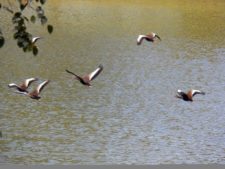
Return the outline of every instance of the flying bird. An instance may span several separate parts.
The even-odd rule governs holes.
[[[137,39],[137,45],[141,45],[141,44],[144,39],[150,42],[154,42],[157,37],[161,42],[161,38],[155,33],[152,32],[146,35],[139,35]]]
[[[33,82],[39,80],[36,78],[28,78],[30,79],[26,79],[22,84],[18,85],[14,83],[12,83],[8,84],[8,87],[11,88],[17,88],[15,89],[19,92],[24,92],[28,93],[27,88],[28,90],[28,88],[31,84]]]
[[[100,64],[97,69],[92,72],[89,74],[82,77],[78,75],[77,75],[74,73],[68,70],[66,70],[66,72],[71,74],[75,76],[76,79],[80,81],[81,85],[82,84],[90,87],[91,86],[90,82],[96,78],[101,72],[103,70],[103,66]]]
[[[21,93],[26,95],[33,99],[39,100],[41,97],[39,95],[44,88],[50,81],[51,80],[47,80],[38,85],[36,89],[35,88],[32,92],[26,93]]]
[[[193,101],[193,98],[196,94],[200,94],[205,95],[205,92],[199,91],[201,90],[196,90],[192,89],[187,92],[188,93],[185,93],[179,89],[177,92],[177,93],[176,97],[184,100],[185,101]]]

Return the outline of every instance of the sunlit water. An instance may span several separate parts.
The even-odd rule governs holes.
[[[0,140],[0,163],[29,164],[177,164],[183,163],[192,164],[225,163],[225,58],[225,4],[224,0],[204,1],[180,1],[176,0],[160,1],[92,1],[56,0],[46,5],[46,13],[50,23],[54,25],[54,35],[48,35],[47,31],[40,26],[31,29],[34,34],[45,37],[37,43],[40,51],[36,58],[29,53],[24,53],[16,47],[16,43],[9,34],[5,35],[7,39],[5,46],[0,51],[0,64],[1,68],[0,85],[0,126],[3,136]],[[51,83],[41,93],[42,98],[38,101],[19,95],[8,89],[7,84],[13,82],[19,83],[28,77],[37,77],[41,80],[30,88],[49,78]],[[82,85],[64,71],[68,69],[81,75],[88,73],[95,69],[99,64],[103,64],[104,70],[93,82],[93,87],[89,88]],[[196,95],[193,102],[186,102],[175,98],[177,89],[187,90],[192,88],[206,91],[206,96]],[[145,41],[140,47],[136,45],[137,35],[156,31],[163,39],[153,44]],[[12,32],[6,13],[1,13],[1,19],[6,23],[2,29],[7,33]]]

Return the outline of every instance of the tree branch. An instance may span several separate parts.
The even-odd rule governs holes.
[[[12,14],[15,12],[8,7],[4,6],[1,7]]]

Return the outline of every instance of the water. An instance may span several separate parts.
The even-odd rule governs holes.
[[[50,22],[55,27],[53,35],[48,35],[47,30],[31,27],[34,34],[45,37],[37,43],[40,50],[37,57],[19,50],[9,34],[6,35],[7,42],[0,52],[0,64],[1,68],[0,85],[0,119],[0,126],[3,136],[0,140],[1,163],[26,164],[182,164],[205,164],[216,163],[225,164],[225,117],[224,113],[225,105],[224,95],[225,67],[224,57],[225,53],[225,21],[225,2],[221,0],[209,1],[141,1],[88,1],[56,0],[46,4],[46,13]],[[28,77],[38,77],[42,81],[50,78],[51,82],[41,94],[42,98],[38,101],[14,93],[8,89],[7,84],[13,82],[19,83]],[[104,70],[93,82],[93,88],[88,88],[73,80],[71,76],[64,71],[68,69],[81,75],[88,73],[95,69],[100,63],[104,65]],[[174,97],[178,88],[186,91],[191,88],[202,90],[206,92],[206,96],[196,95],[193,102],[185,102]],[[162,40],[153,44],[145,42],[140,46],[135,45],[137,36],[152,31],[158,33]],[[6,23],[4,26],[6,33],[10,33],[10,25],[5,14],[0,17]]]

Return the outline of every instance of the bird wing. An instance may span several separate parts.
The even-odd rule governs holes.
[[[174,96],[177,98],[184,98],[179,94],[178,94]]]
[[[40,37],[33,37],[32,39],[32,43],[34,43],[38,40],[42,38]]]
[[[137,39],[137,44],[140,45],[142,43],[143,39],[144,39],[148,36],[144,35],[139,35]]]
[[[16,91],[14,92],[18,94],[28,95],[28,92]]]
[[[191,90],[192,96],[196,95],[197,94],[203,94],[204,95],[206,93],[199,90]]]
[[[66,69],[65,71],[68,73],[69,73],[75,76],[78,80],[82,81],[83,79],[79,76],[72,72]]]
[[[155,36],[156,37],[161,41],[161,39],[156,33]]]
[[[180,96],[182,98],[187,96],[187,94],[181,91],[176,93],[179,95],[177,96]]]
[[[20,88],[17,84],[13,83],[11,83],[7,85],[9,86],[7,87],[11,88],[15,88],[19,89]]]
[[[88,76],[89,81],[93,80],[94,79],[100,74],[103,69],[103,66],[100,64],[97,69],[90,73]]]
[[[35,91],[36,91],[37,94],[39,94],[43,89],[50,81],[51,80],[47,80],[45,81],[38,85],[38,86]]]
[[[24,85],[27,89],[31,84],[31,83],[38,80],[37,78],[28,78],[30,79],[26,79],[24,83]]]

